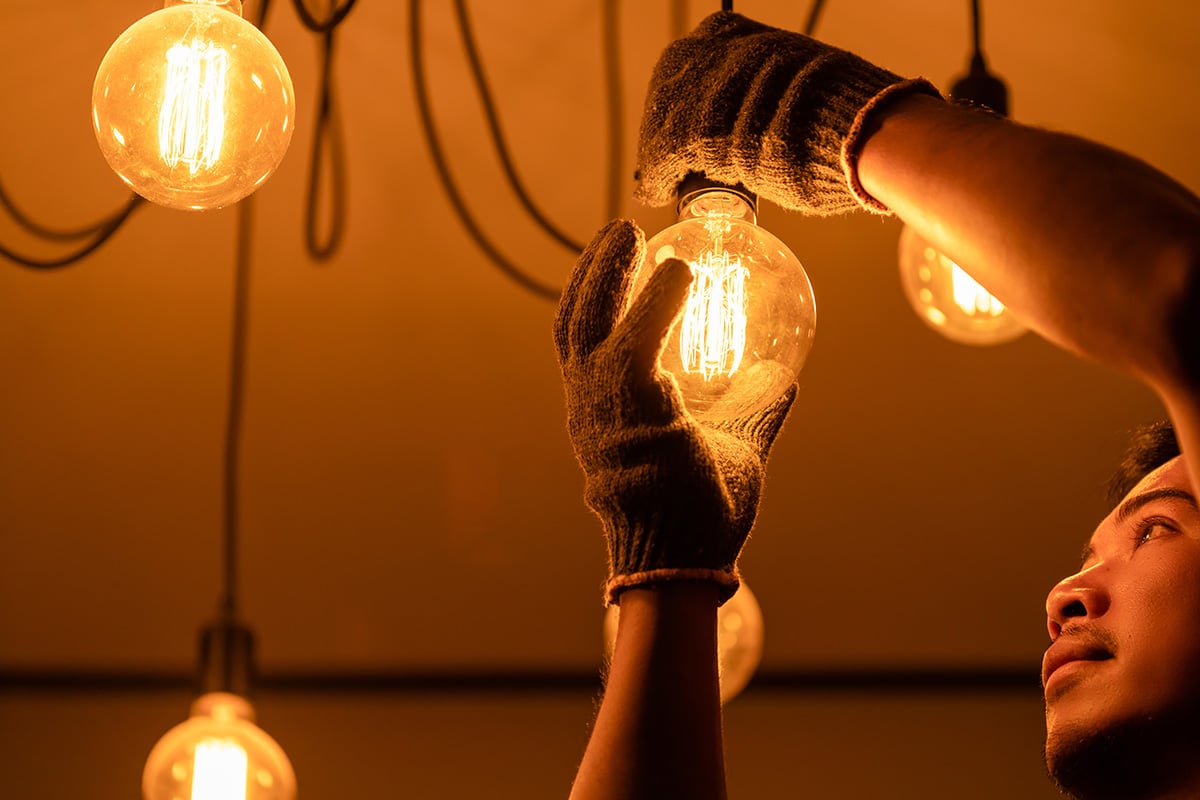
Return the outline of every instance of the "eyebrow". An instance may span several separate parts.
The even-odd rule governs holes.
[[[1118,506],[1115,513],[1116,518],[1119,523],[1124,523],[1141,508],[1153,502],[1164,499],[1173,499],[1182,500],[1188,504],[1195,510],[1200,510],[1194,495],[1187,491],[1175,488],[1165,487],[1144,492],[1129,498]],[[1085,546],[1081,554],[1081,563],[1085,563],[1095,552],[1090,541]]]

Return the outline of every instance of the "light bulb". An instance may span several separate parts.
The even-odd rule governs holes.
[[[1008,342],[1025,333],[1027,329],[1006,306],[993,296],[956,263],[933,247],[909,226],[904,226],[900,234],[899,259],[901,279],[906,296],[919,317],[935,330],[950,339],[964,344],[985,345]]]
[[[166,733],[157,743],[149,755],[143,774],[143,800],[295,800],[296,781],[293,769],[285,753],[271,737],[255,725],[253,707],[243,698],[231,693],[213,692],[201,696],[193,704],[190,718]]]
[[[762,658],[764,625],[761,609],[754,595],[743,580],[734,595],[717,610],[717,629],[718,671],[721,703],[726,703],[742,691],[756,672]],[[615,644],[619,619],[619,606],[608,607],[603,626],[606,656],[611,659]]]
[[[242,18],[240,0],[166,0],[165,7],[144,17],[122,33],[103,58],[93,87],[92,114],[94,129],[102,153],[115,173],[138,194],[160,205],[180,209],[211,209],[234,203],[253,192],[275,171],[289,146],[295,122],[294,93],[291,79],[279,52],[256,27]]]
[[[793,384],[810,350],[815,329],[815,304],[810,282],[800,262],[782,242],[757,224],[753,198],[742,190],[705,182],[703,188],[688,192],[686,181],[681,193],[679,221],[648,240],[646,259],[634,281],[633,296],[640,292],[657,266],[671,257],[688,262],[694,275],[685,307],[668,336],[659,364],[676,379],[688,410],[697,418],[712,421],[741,416],[765,408]]]

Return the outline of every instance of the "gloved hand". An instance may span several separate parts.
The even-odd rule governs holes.
[[[741,185],[784,208],[818,214],[833,214],[862,206],[881,214],[888,210],[865,192],[857,178],[855,166],[863,123],[872,110],[903,95],[918,92],[941,95],[924,79],[905,80],[856,56],[803,35],[762,25],[732,12],[718,12],[706,18],[695,31],[671,44],[657,62],[649,87],[639,138],[637,199],[657,207],[675,202],[675,189],[688,172],[700,172],[713,181]]]
[[[644,235],[632,222],[617,220],[606,225],[585,249],[562,296],[555,321],[555,342],[565,384],[570,437],[585,475],[585,501],[603,523],[611,563],[605,601],[615,603],[622,589],[675,580],[703,580],[720,585],[722,603],[736,591],[739,581],[736,563],[756,516],[767,456],[795,397],[795,385],[773,405],[757,414],[712,425],[698,422],[686,410],[673,376],[658,367],[658,357],[668,330],[686,300],[692,273],[685,262],[673,258],[661,264],[632,305],[627,294],[645,253]]]

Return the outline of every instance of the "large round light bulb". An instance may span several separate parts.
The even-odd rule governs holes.
[[[952,260],[934,248],[907,224],[901,231],[899,246],[899,261],[901,280],[907,298],[919,317],[929,326],[947,338],[963,344],[986,345],[1008,342],[1022,335],[1027,329],[1012,312]]]
[[[761,662],[764,626],[761,609],[754,595],[743,581],[734,595],[717,610],[717,651],[721,702],[726,703],[740,693],[750,681]],[[611,658],[615,644],[619,620],[619,606],[613,605],[608,608],[603,625],[606,657]]]
[[[634,281],[633,294],[638,294],[659,264],[672,257],[688,262],[694,276],[685,307],[668,336],[659,364],[676,379],[688,410],[697,418],[712,421],[741,416],[767,407],[794,383],[810,350],[815,330],[815,304],[810,281],[798,259],[779,239],[757,225],[753,199],[736,189],[710,186],[682,196],[678,222],[648,240],[646,259]]]
[[[214,692],[200,696],[193,704],[190,718],[166,733],[157,743],[147,759],[142,782],[144,800],[295,800],[296,780],[292,765],[279,745],[267,734],[255,725],[253,708],[244,698],[230,693]]]
[[[148,15],[129,27],[108,50],[97,72],[92,99],[93,125],[101,151],[116,174],[137,193],[160,205],[180,209],[212,209],[232,204],[250,194],[275,171],[289,146],[295,122],[294,93],[291,78],[278,51],[256,27],[242,18],[240,0],[166,0],[165,7]]]

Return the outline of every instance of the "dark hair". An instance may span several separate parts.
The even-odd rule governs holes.
[[[1121,462],[1107,483],[1107,497],[1111,506],[1117,506],[1128,492],[1150,472],[1181,454],[1171,421],[1164,420],[1137,428],[1130,439]]]

